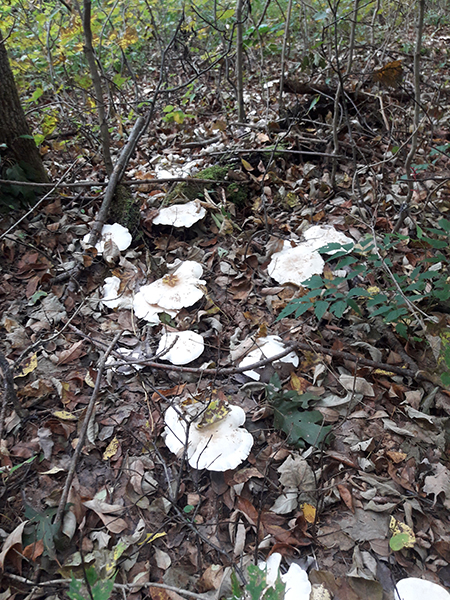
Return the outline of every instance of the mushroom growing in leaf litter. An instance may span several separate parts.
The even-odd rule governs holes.
[[[270,276],[280,284],[291,283],[300,286],[308,279],[312,276],[323,272],[324,265],[324,261],[318,252],[305,243],[293,247],[289,241],[285,241],[283,249],[279,252],[273,254],[267,269]]]
[[[206,285],[206,281],[200,279],[203,273],[202,265],[194,261],[184,261],[173,274],[168,274],[152,283],[141,287],[139,291],[135,296],[133,306],[136,316],[145,319],[150,323],[155,324],[159,323],[158,313],[165,313],[175,317],[182,308],[191,306],[203,297],[204,293],[200,286]]]
[[[207,469],[211,471],[225,471],[234,469],[247,458],[253,445],[253,436],[245,429],[241,427],[245,421],[245,413],[242,408],[219,401],[214,400],[209,403],[195,402],[183,410],[183,402],[175,408],[172,406],[167,409],[164,417],[165,423],[165,444],[173,454],[180,455],[186,447],[188,463],[195,469]]]
[[[162,360],[166,360],[175,365],[183,365],[192,362],[202,354],[204,350],[204,338],[199,334],[192,331],[182,331],[180,332],[171,332],[163,333],[157,351],[158,357]]]
[[[280,573],[281,554],[275,552],[269,556],[266,562],[262,562],[258,563],[258,567],[266,572],[266,582],[268,586],[274,587],[279,576],[286,587],[285,588],[284,600],[309,600],[312,588],[306,572],[297,563],[292,563],[285,574]]]
[[[395,600],[450,600],[450,593],[443,587],[430,581],[413,577],[400,580],[396,585]]]
[[[169,225],[177,228],[182,227],[188,228],[203,218],[206,214],[206,210],[200,204],[199,200],[194,200],[184,204],[176,204],[160,209],[159,214],[153,219],[153,224],[158,225]]]
[[[257,346],[255,349],[251,350],[239,364],[239,368],[254,364],[264,359],[273,357],[283,352],[286,348],[284,343],[279,336],[270,335],[265,337],[257,338],[255,342]],[[290,352],[290,353],[281,358],[272,365],[276,368],[280,366],[280,363],[289,363],[296,367],[299,365],[299,359],[295,352]],[[254,370],[244,371],[244,374],[253,379],[259,382],[261,374]]]
[[[132,241],[132,237],[128,229],[118,223],[115,223],[111,225],[104,225],[101,232],[101,236],[95,247],[99,253],[103,253],[106,243],[110,240],[115,244],[120,251],[126,250],[130,245]],[[83,237],[82,244],[83,248],[89,248],[89,242],[90,234],[88,234]]]
[[[343,245],[352,244],[354,245],[354,240],[348,237],[343,233],[330,226],[323,226],[315,225],[304,231],[303,234],[309,247],[315,250],[322,248],[330,244],[338,243]],[[326,251],[326,254],[332,255],[339,251],[339,249]]]
[[[131,290],[128,288],[120,292],[121,279],[116,276],[106,277],[104,281],[102,303],[109,308],[114,309],[114,308],[131,309],[133,306],[133,300]]]

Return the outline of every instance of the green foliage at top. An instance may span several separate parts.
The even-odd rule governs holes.
[[[324,443],[331,430],[331,426],[323,426],[323,415],[318,411],[310,409],[310,403],[319,400],[317,396],[309,392],[301,394],[295,391],[284,390],[280,381],[278,374],[274,374],[266,388],[267,399],[274,411],[274,427],[287,435],[287,442],[298,448],[304,448],[306,444],[319,447]]]

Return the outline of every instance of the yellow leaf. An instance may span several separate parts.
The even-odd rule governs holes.
[[[242,164],[247,171],[253,171],[254,169],[251,164],[247,161],[245,159],[241,158],[241,160]]]
[[[142,545],[151,543],[157,539],[161,537],[163,537],[167,534],[164,532],[153,534],[147,533],[145,539],[137,544],[140,546],[142,546]]]
[[[37,353],[35,353],[21,365],[21,371],[14,378],[23,377],[35,370],[38,364],[37,355]]]
[[[307,503],[304,503],[301,508],[306,521],[309,523],[314,523],[316,518],[316,509],[314,506]]]
[[[416,540],[414,532],[409,526],[402,522],[398,521],[393,517],[391,516],[389,527],[392,533],[392,535],[405,534],[408,536],[408,542],[405,544],[403,544],[403,547],[410,548],[414,547]]]
[[[103,454],[103,460],[107,460],[115,455],[119,447],[119,441],[116,436],[115,436],[111,442],[108,445],[106,449]]]
[[[54,411],[53,414],[56,417],[62,420],[71,421],[75,421],[79,419],[72,413],[68,411],[60,410],[62,411]]]
[[[291,379],[290,382],[293,390],[298,391],[296,392],[302,391],[302,386],[300,378],[294,373],[292,371],[291,375]]]
[[[95,386],[95,382],[92,377],[89,371],[87,371],[84,381],[89,387],[94,388]]]

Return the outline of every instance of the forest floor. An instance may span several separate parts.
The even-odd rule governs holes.
[[[450,258],[445,217],[450,209],[449,165],[450,117],[449,90],[434,81],[447,75],[440,57],[448,40],[441,34],[427,37],[422,101],[428,116],[420,136],[414,193],[397,239],[392,235],[407,194],[401,180],[410,133],[406,125],[414,108],[410,66],[405,58],[402,85],[397,82],[398,63],[377,73],[349,103],[338,129],[339,157],[333,174],[333,102],[323,95],[298,96],[298,118],[281,122],[277,113],[278,82],[246,92],[248,126],[228,120],[223,97],[211,90],[193,100],[182,123],[176,115],[152,124],[129,162],[124,179],[139,212],[116,209],[119,221],[128,225],[134,240],[122,253],[110,242],[101,253],[81,246],[101,207],[105,177],[98,154],[79,139],[45,141],[41,152],[53,182],[72,167],[59,188],[20,222],[20,211],[4,215],[1,220],[0,349],[8,363],[1,365],[6,385],[1,416],[0,568],[3,572],[1,598],[67,598],[68,579],[91,577],[89,593],[96,599],[109,597],[94,586],[114,581],[113,598],[232,597],[232,570],[238,583],[252,578],[248,565],[279,551],[286,567],[294,562],[306,570],[316,598],[393,599],[397,580],[417,576],[450,588],[450,470],[448,466],[450,393],[445,383],[449,307],[432,296],[432,276],[413,313],[395,285],[395,276],[405,289],[427,271],[447,273],[440,281],[445,293]],[[185,452],[171,452],[166,444],[165,415],[173,404],[186,410],[197,403],[210,404],[205,431],[229,418],[227,403],[242,408],[254,443],[237,467],[227,470],[194,469]],[[288,239],[295,247],[311,225],[331,226],[359,244],[341,259],[326,253],[322,292],[304,313],[277,318],[291,300],[304,298],[307,288],[277,282],[269,275],[272,258]],[[166,276],[175,261],[194,261],[203,267],[198,300],[163,316],[158,326],[139,319],[130,305],[141,287]],[[193,330],[204,339],[204,353],[187,365],[171,365],[157,347],[164,332]],[[294,364],[266,361],[253,380],[238,368],[244,356],[268,335],[277,336],[299,358]],[[162,205],[196,199],[206,215],[191,227],[177,228],[152,223]],[[116,309],[103,303],[105,277],[117,276],[122,304]],[[126,132],[113,138],[115,159],[126,142]],[[8,364],[18,401],[13,407],[7,380]],[[363,250],[375,234],[379,252]],[[234,452],[231,437],[221,447],[225,456]],[[352,288],[368,292],[348,304]],[[106,350],[114,363],[101,364]],[[191,176],[201,183],[173,181]],[[378,306],[368,301],[381,293]]]

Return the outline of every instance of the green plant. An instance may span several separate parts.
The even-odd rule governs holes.
[[[100,578],[94,566],[90,567],[86,568],[85,573],[86,581],[78,580],[72,575],[71,583],[69,588],[68,595],[71,600],[108,600],[110,597],[114,586],[115,574],[110,578],[106,579]],[[83,590],[89,585],[89,594]]]
[[[285,593],[285,585],[281,580],[279,575],[273,587],[268,585],[266,579],[266,571],[255,565],[248,565],[247,570],[248,583],[242,589],[234,572],[231,574],[232,590],[232,596],[227,600],[239,600],[243,598],[254,600],[283,600]]]
[[[317,447],[324,443],[331,430],[331,426],[323,426],[323,415],[318,411],[310,409],[310,403],[320,399],[315,395],[308,392],[301,394],[295,391],[284,390],[278,375],[274,374],[266,388],[266,396],[269,403],[274,408],[274,427],[284,432],[287,436],[288,443],[299,448],[305,448],[305,443]]]
[[[396,272],[390,254],[401,244],[406,245],[412,241],[404,236],[388,234],[376,243],[371,237],[359,244],[358,250],[359,256],[346,255],[350,247],[337,244],[329,244],[326,249],[340,249],[337,253],[327,258],[328,262],[340,259],[333,270],[337,275],[333,275],[330,268],[323,276],[315,275],[303,284],[308,291],[303,297],[292,300],[281,312],[277,319],[284,318],[294,313],[297,318],[311,309],[318,320],[322,319],[327,311],[336,318],[342,318],[349,308],[360,314],[366,309],[372,317],[381,316],[385,323],[393,323],[398,333],[407,338],[412,313],[419,303],[426,308],[434,304],[445,302],[450,298],[450,281],[448,277],[450,258],[444,251],[448,248],[448,238],[450,231],[450,221],[441,218],[438,228],[428,228],[424,230],[417,225],[417,239],[412,243],[423,253],[423,257],[409,273]],[[376,286],[366,285],[369,280],[378,282]]]

